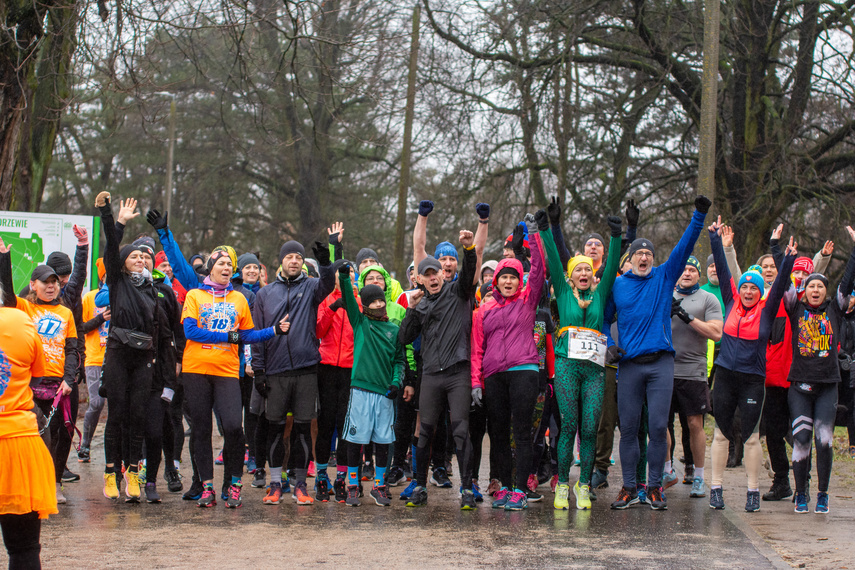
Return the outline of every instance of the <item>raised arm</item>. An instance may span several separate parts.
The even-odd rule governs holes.
[[[768,335],[777,312],[786,291],[792,288],[792,283],[790,278],[794,262],[798,255],[796,244],[791,237],[785,253],[784,261],[768,295],[765,306],[762,313],[760,326],[761,328],[760,334],[764,336]]]
[[[741,277],[742,273],[737,260],[737,255],[733,243],[734,232],[730,226],[722,226],[721,231],[721,238],[727,264],[733,278],[737,282]]]
[[[476,276],[478,272],[477,259],[477,255],[475,251],[474,238],[472,232],[465,230],[460,230],[459,240],[463,248],[463,258],[458,280],[452,284],[456,289],[457,293],[460,298],[465,300],[474,298],[476,286]]]
[[[840,308],[845,312],[848,307],[849,299],[855,285],[855,245],[853,247],[844,270],[843,275],[837,289],[837,300]],[[855,231],[850,225],[845,228],[855,243]]]
[[[354,329],[358,326],[362,317],[360,309],[354,294],[352,285],[350,279],[350,266],[346,264],[342,264],[338,271],[339,284],[348,320]]]
[[[323,301],[335,288],[335,271],[330,261],[330,253],[328,247],[320,242],[315,242],[313,248],[313,252],[319,264],[319,285],[315,288],[314,295],[314,306],[318,307]]]
[[[834,248],[834,243],[831,241],[826,241],[823,247],[813,258],[814,268],[814,272],[824,274],[831,259]]]
[[[161,215],[158,210],[150,210],[147,214],[146,218],[149,224],[153,226],[157,233],[161,244],[173,271],[173,275],[186,290],[189,291],[198,287],[200,282],[199,276],[187,260],[176,243],[167,223],[169,213],[165,212]]]
[[[554,239],[554,231],[540,230],[539,234],[541,241],[546,253],[546,259],[555,295],[557,297],[568,290],[568,286],[564,278],[564,267],[566,267],[561,258]]]
[[[609,216],[608,221],[611,235],[610,236],[608,255],[602,278],[597,288],[596,294],[605,299],[610,293],[613,285],[617,277],[618,265],[620,261],[620,251],[622,246],[621,239],[621,221],[619,217],[615,216]]]
[[[684,270],[686,261],[691,253],[703,227],[703,223],[706,215],[711,205],[711,201],[702,195],[695,198],[695,210],[688,226],[677,245],[672,251],[668,259],[664,265],[664,269],[666,276],[666,281],[671,284],[675,283]]]
[[[725,258],[722,242],[719,232],[721,231],[721,217],[719,216],[717,222],[712,224],[709,228],[710,241],[720,285],[720,290],[725,308],[729,307],[733,301],[735,287],[733,281],[732,277]]]
[[[100,211],[102,224],[106,241],[106,245],[105,252],[103,257],[106,271],[105,279],[105,283],[109,285],[113,285],[119,282],[121,278],[121,262],[119,252],[119,242],[112,213],[110,201],[110,194],[107,192],[100,192],[96,198],[96,206]]]
[[[571,252],[567,249],[561,227],[561,210],[560,199],[558,196],[554,196],[547,208],[548,217],[554,244],[558,254],[556,259],[560,261],[562,267],[566,267],[568,262],[572,256]],[[541,239],[545,242],[545,238],[541,235]],[[550,273],[552,272],[550,267]]]
[[[75,224],[72,229],[77,241],[77,245],[73,265],[72,272],[66,285],[63,289],[63,299],[70,308],[78,306],[82,301],[82,296],[87,274],[89,246],[89,239],[88,234],[85,228],[80,228]]]
[[[476,255],[476,267],[480,268],[482,263],[483,253],[488,237],[488,229],[490,213],[490,208],[489,204],[483,203],[478,203],[475,208],[479,218],[479,224],[474,236],[474,240]],[[476,286],[479,278],[477,270],[474,277]]]
[[[432,211],[434,207],[434,203],[429,200],[422,200],[419,206],[418,215],[413,232],[413,254],[415,267],[418,268],[420,262],[427,257],[426,247],[427,217]]]
[[[13,308],[17,306],[17,298],[14,292],[13,277],[10,247],[6,247],[1,237],[0,240],[0,286],[2,286],[3,300],[3,306]]]

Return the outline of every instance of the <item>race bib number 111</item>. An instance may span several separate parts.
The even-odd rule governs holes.
[[[572,359],[591,361],[601,366],[605,366],[605,360],[607,344],[606,336],[594,330],[583,328],[570,327],[567,332],[568,336],[568,357]]]

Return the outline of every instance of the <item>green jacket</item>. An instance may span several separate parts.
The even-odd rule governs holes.
[[[551,230],[539,232],[546,251],[551,280],[558,306],[561,327],[571,326],[580,327],[601,331],[603,323],[606,302],[617,275],[618,265],[620,260],[621,238],[610,237],[608,256],[602,279],[593,293],[589,290],[579,293],[583,300],[593,298],[591,303],[585,310],[580,307],[565,276]],[[555,354],[567,358],[568,336],[560,333],[555,340]]]
[[[339,274],[340,285],[348,319],[353,329],[354,344],[351,386],[384,395],[392,384],[401,387],[404,368],[404,351],[398,340],[399,325],[390,321],[378,321],[369,319],[362,314],[351,287],[349,277]]]
[[[376,271],[382,274],[385,280],[385,288],[386,308],[389,321],[397,325],[400,325],[406,313],[406,309],[397,303],[397,299],[402,292],[399,283],[393,279],[389,273],[382,267],[378,265],[367,266],[360,274],[357,285],[358,290],[362,290],[365,285],[365,278],[369,272]],[[397,292],[395,287],[397,283]]]

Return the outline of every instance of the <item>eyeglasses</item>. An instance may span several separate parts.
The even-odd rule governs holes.
[[[598,240],[589,240],[585,245],[589,247],[599,246],[600,247],[604,247],[602,243]]]
[[[653,253],[646,251],[641,250],[643,251],[638,251],[633,254],[633,257],[646,258],[654,258]]]

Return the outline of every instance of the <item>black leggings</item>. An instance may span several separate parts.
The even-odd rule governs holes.
[[[325,465],[329,463],[334,431],[339,435],[336,447],[336,464],[344,466],[348,459],[342,438],[344,422],[347,410],[350,392],[350,386],[352,369],[348,368],[319,364],[318,371],[319,405],[318,430],[314,452],[314,457],[317,464]]]
[[[765,391],[763,376],[733,372],[725,368],[718,367],[712,394],[715,423],[728,440],[732,442],[739,438],[743,444],[759,429],[759,423],[764,403]],[[733,419],[737,409],[740,411],[741,423],[740,433],[734,433]]]
[[[482,459],[483,438],[487,431],[487,410],[483,407],[474,406],[470,408],[469,429],[470,439],[472,446],[472,479],[477,482],[480,474],[480,466]]]
[[[789,387],[788,398],[793,434],[793,470],[797,493],[802,493],[806,491],[808,474],[810,469],[811,435],[816,445],[817,476],[818,491],[827,493],[833,460],[833,436],[838,394],[838,387],[836,383],[814,384],[815,392],[808,394],[799,391],[794,383]]]
[[[532,463],[532,419],[538,393],[539,375],[537,371],[523,371],[500,372],[489,377],[484,381],[484,402],[487,413],[491,447],[495,447],[498,475],[502,485],[508,488],[526,489],[526,485]],[[516,479],[512,481],[512,457],[510,440],[512,425],[516,454]]]
[[[413,399],[409,402],[403,401],[403,390],[400,390],[397,402],[397,411],[396,420],[394,425],[395,437],[393,465],[403,469],[406,462],[407,451],[410,446],[418,444],[417,439],[414,438],[416,423],[418,415],[417,404],[417,400]],[[417,458],[413,457],[414,462]]]
[[[163,424],[163,455],[165,463],[165,469],[170,470],[174,468],[174,461],[181,461],[181,457],[185,440],[183,420],[183,387],[180,381],[176,387],[172,402],[166,404],[166,411]]]
[[[249,457],[255,457],[257,452],[255,439],[254,435],[256,431],[258,419],[258,415],[250,412],[250,404],[254,381],[252,377],[245,375],[239,379],[241,394],[241,401],[243,412],[243,422],[245,438],[245,443]]]
[[[346,454],[346,463],[348,467],[360,468],[362,463],[363,451],[363,446],[361,445],[348,442]],[[386,466],[388,462],[390,444],[386,444],[372,443],[375,451],[376,465]],[[385,480],[383,484],[385,485]]]
[[[59,440],[56,445],[54,457],[54,461],[58,464],[57,469],[64,472],[72,445],[72,438],[67,429],[62,429],[59,433]],[[80,399],[79,392],[79,386],[76,382],[72,382],[72,391],[69,396],[70,400],[70,415],[72,423],[76,425]],[[63,418],[59,417],[60,421],[64,424]]]
[[[295,469],[295,475],[297,482],[305,482],[307,474],[311,443],[311,421],[301,422],[294,421],[291,434],[294,439],[294,446],[289,443],[290,449],[286,448],[284,437],[286,422],[274,423],[268,421],[267,449],[270,455],[268,459],[271,469],[282,468],[286,454],[294,461]]]
[[[241,406],[240,389],[238,379],[191,373],[184,373],[182,380],[185,392],[185,404],[191,418],[192,428],[190,442],[192,452],[191,459],[195,461],[201,482],[213,480],[212,415],[212,411],[216,410],[220,417],[223,425],[224,444],[223,456],[224,462],[224,480],[229,481],[231,477],[241,477],[243,472],[243,433],[241,425]]]
[[[108,340],[102,371],[108,400],[108,414],[105,426],[105,452],[107,465],[112,465],[113,472],[117,473],[121,472],[123,437],[127,442],[127,468],[135,472],[142,457],[142,449],[145,436],[147,406],[151,390],[154,353],[141,351]]]
[[[471,471],[471,457],[472,449],[469,437],[469,414],[471,399],[471,382],[468,361],[464,365],[456,366],[452,370],[436,374],[423,374],[421,382],[419,406],[420,416],[420,431],[417,450],[417,485],[425,487],[427,482],[427,474],[431,443],[442,416],[446,401],[450,411],[451,421],[451,429],[457,449],[459,474],[463,489],[471,489],[472,482]]]
[[[761,421],[761,432],[764,432],[771,466],[774,472],[775,479],[789,484],[789,477],[790,463],[785,442],[790,432],[790,418],[788,398],[788,388],[771,386],[766,388],[766,396]]]
[[[163,449],[164,433],[163,429],[166,412],[166,402],[160,398],[162,391],[151,392],[147,408],[147,416],[145,438],[146,472],[146,482],[156,482]]]
[[[9,514],[0,514],[0,529],[2,529],[3,540],[9,556],[9,570],[37,570],[41,568],[40,559],[40,522],[37,512],[34,511],[23,515]]]

